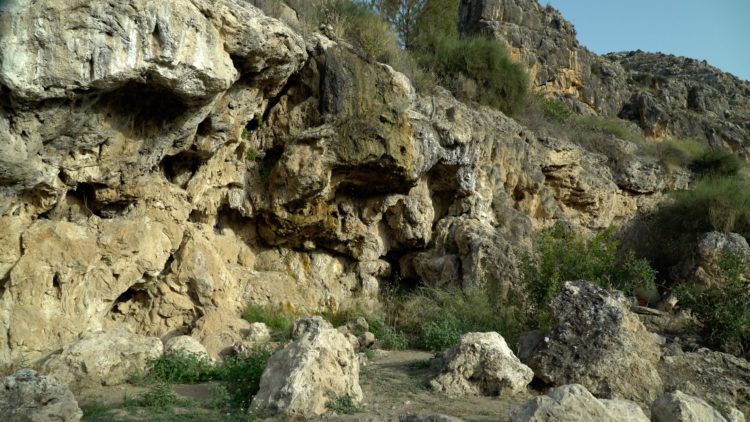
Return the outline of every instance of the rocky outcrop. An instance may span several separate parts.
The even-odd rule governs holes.
[[[77,422],[81,420],[83,413],[71,391],[62,383],[53,377],[39,374],[31,369],[22,369],[0,380],[0,419],[9,422]]]
[[[678,390],[674,392],[666,394],[654,402],[651,407],[652,422],[696,422],[700,421],[713,422],[726,422],[727,420],[715,409],[703,400],[697,397],[691,396]]]
[[[560,98],[578,113],[593,113],[635,121],[648,136],[659,138],[674,137],[702,139],[715,148],[722,146],[745,155],[750,137],[750,115],[746,105],[750,99],[750,83],[709,65],[704,61],[658,53],[638,51],[615,53],[600,56],[591,52],[579,44],[574,26],[550,5],[543,6],[536,0],[461,0],[460,5],[459,30],[465,34],[481,34],[495,38],[509,46],[514,58],[528,66],[532,84],[537,91]]]
[[[659,371],[665,384],[665,390],[670,391],[680,390],[686,394],[702,398],[721,409],[737,408],[746,414],[750,414],[750,364],[747,360],[727,354],[706,349],[700,349],[696,351],[684,351],[679,348],[670,347],[665,350],[665,355],[659,366]]]
[[[741,234],[731,233],[711,232],[705,234],[699,238],[697,244],[691,254],[687,256],[672,269],[671,276],[676,282],[687,282],[704,288],[711,287],[719,287],[724,283],[720,276],[721,271],[720,264],[723,254],[732,254],[746,262],[750,262],[750,247],[746,239]]]
[[[587,281],[564,282],[560,290],[550,301],[553,323],[553,330],[547,334],[536,333],[521,340],[519,354],[520,359],[531,368],[540,380],[553,385],[576,383],[581,384],[598,397],[632,400],[644,404],[649,404],[661,394],[663,386],[657,368],[661,355],[660,347],[653,335],[647,331],[636,315],[629,310],[629,305],[620,292],[608,292]]]
[[[265,409],[269,412],[282,414],[288,417],[310,417],[322,414],[328,411],[327,405],[331,398],[347,395],[357,402],[362,401],[362,391],[359,384],[359,361],[351,342],[347,337],[331,327],[326,327],[316,324],[311,317],[298,324],[295,330],[299,337],[270,358],[261,378],[259,390],[253,400],[252,406]]]
[[[125,382],[136,376],[144,374],[149,361],[158,357],[163,353],[163,346],[159,338],[139,336],[125,329],[112,330],[96,332],[84,335],[81,339],[64,347],[59,353],[51,356],[43,365],[42,371],[53,376],[73,388],[92,387],[106,385],[117,385]]]
[[[507,345],[502,336],[495,332],[486,333],[468,333],[463,335],[457,345],[445,352],[443,367],[440,374],[429,384],[434,390],[442,392],[450,396],[479,395],[496,396],[512,394],[523,391],[533,378],[533,372],[518,359]]]
[[[512,422],[567,422],[590,421],[635,422],[646,422],[650,420],[636,403],[624,400],[600,400],[593,396],[583,385],[572,384],[558,387],[553,389],[546,395],[533,399],[512,413]]]

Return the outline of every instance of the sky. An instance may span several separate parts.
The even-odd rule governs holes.
[[[750,0],[538,0],[541,5],[550,4],[561,12],[564,18],[575,25],[579,42],[593,52],[601,54],[611,52],[640,49],[644,51],[665,53],[705,60],[710,64],[750,82]]]

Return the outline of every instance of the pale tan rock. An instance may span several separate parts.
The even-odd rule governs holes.
[[[115,329],[86,334],[79,340],[65,346],[60,353],[50,356],[44,363],[42,371],[58,379],[73,388],[94,387],[105,385],[116,385],[126,382],[133,377],[144,374],[149,361],[158,357],[163,353],[163,344],[158,338],[141,336],[133,333],[126,329]]]
[[[186,353],[200,357],[207,358],[209,357],[207,350],[201,343],[191,336],[184,335],[173,337],[164,342],[164,352],[177,351]]]
[[[302,335],[271,357],[261,379],[259,390],[253,400],[252,406],[263,408],[270,412],[279,413],[288,417],[312,417],[329,411],[326,406],[332,395],[339,396],[348,395],[357,403],[362,400],[362,391],[359,384],[359,360],[352,345],[345,335],[323,324],[316,324],[314,319],[309,318],[304,330],[300,324],[299,331]]]
[[[204,345],[210,356],[217,357],[231,352],[235,343],[241,340],[250,328],[250,323],[236,315],[222,308],[217,309],[213,309],[196,321],[196,325],[191,334],[197,340]]]
[[[0,419],[9,422],[77,422],[81,420],[83,414],[75,398],[67,386],[52,376],[42,375],[31,369],[22,369],[0,380],[0,388],[2,392],[0,396]]]
[[[554,388],[546,395],[535,398],[512,412],[512,422],[568,422],[591,421],[635,422],[646,422],[650,420],[636,403],[623,400],[600,400],[595,397],[582,385],[572,384]]]
[[[715,409],[703,400],[697,397],[688,395],[678,390],[671,393],[666,394],[654,402],[651,407],[651,411],[652,421],[657,422],[725,422],[728,420]]]
[[[458,344],[444,353],[444,363],[440,374],[430,382],[431,387],[450,396],[458,397],[468,395],[502,396],[515,394],[523,391],[533,378],[533,372],[517,358],[508,346],[502,336],[495,332],[479,333],[464,333]]]

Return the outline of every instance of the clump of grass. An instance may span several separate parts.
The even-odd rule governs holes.
[[[736,176],[744,166],[744,162],[741,158],[729,151],[722,149],[709,149],[704,151],[690,163],[690,169],[698,175],[704,177],[709,175],[720,176]]]
[[[243,319],[251,323],[258,322],[265,323],[272,331],[273,338],[277,340],[285,340],[291,338],[291,333],[294,322],[298,315],[287,311],[278,305],[268,305],[264,306],[255,304],[249,304],[242,315]]]
[[[153,386],[142,395],[139,404],[144,407],[156,409],[164,411],[169,409],[175,405],[178,404],[179,400],[177,396],[167,384],[160,383]]]
[[[327,395],[329,397],[329,401],[326,403],[326,407],[330,410],[337,413],[342,414],[352,414],[357,413],[363,411],[357,404],[354,400],[353,397],[347,394],[341,395],[337,395],[334,393],[329,391]]]
[[[254,148],[249,148],[246,152],[246,159],[249,161],[254,161],[257,159],[258,155],[258,151]]]
[[[272,353],[270,349],[261,347],[257,347],[246,355],[225,357],[222,364],[216,368],[216,379],[224,382],[230,394],[233,405],[240,408],[248,409],[253,398],[259,389],[260,382],[263,372]]]
[[[408,348],[410,343],[408,337],[401,331],[387,324],[384,319],[380,318],[370,321],[370,330],[380,342],[382,347],[389,350],[404,350]]]
[[[654,146],[652,154],[659,158],[662,164],[668,167],[688,167],[692,162],[700,157],[706,150],[706,146],[704,142],[691,138],[670,138],[659,142]]]

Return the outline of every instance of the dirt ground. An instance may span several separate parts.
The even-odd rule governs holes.
[[[427,352],[408,350],[398,351],[376,352],[375,357],[362,367],[360,373],[360,382],[364,395],[361,411],[353,414],[329,414],[321,416],[318,420],[359,421],[397,421],[403,415],[419,415],[423,416],[440,415],[453,416],[469,421],[509,421],[511,411],[533,397],[532,392],[508,397],[481,397],[451,398],[430,390],[428,386],[429,380],[439,372],[440,362]],[[160,410],[143,408],[137,401],[149,388],[129,384],[84,391],[78,395],[78,401],[84,411],[84,421],[247,421],[256,420],[251,417],[214,410],[216,384],[205,383],[192,385],[172,385],[171,390],[178,396],[179,404]],[[271,417],[270,421],[281,419]]]

